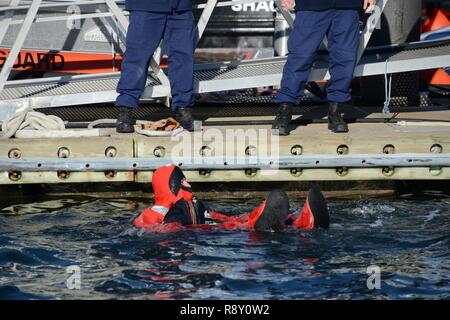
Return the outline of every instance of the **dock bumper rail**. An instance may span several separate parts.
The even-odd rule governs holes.
[[[153,158],[116,158],[110,159],[88,158],[57,159],[51,158],[34,158],[0,159],[0,171],[9,171],[45,172],[52,171],[89,172],[102,172],[110,170],[119,171],[152,171],[161,166],[173,163],[180,166],[185,170],[228,170],[251,169],[270,170],[277,169],[300,168],[311,169],[318,168],[337,168],[341,167],[350,168],[417,167],[450,167],[450,153],[440,154],[411,153],[409,154],[389,154],[377,155],[369,154],[332,156],[328,155],[316,155],[269,157],[237,157],[233,158],[217,157],[157,159]]]

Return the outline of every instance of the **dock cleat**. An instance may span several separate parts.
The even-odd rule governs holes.
[[[293,220],[290,216],[286,221],[286,223],[295,227],[299,229],[308,230],[319,228],[329,228],[329,223],[330,217],[329,212],[326,201],[322,193],[318,187],[312,187],[308,192],[306,201],[304,206],[301,212],[297,218]]]
[[[289,214],[289,200],[287,195],[284,191],[280,190],[272,190],[267,199],[257,208],[250,214],[247,223],[249,228],[252,228],[257,231],[280,231],[284,230],[285,226],[285,221]]]
[[[328,119],[328,129],[335,133],[345,133],[349,131],[347,123],[344,120],[340,112],[339,111],[339,106],[340,104],[336,102],[330,102],[329,106]]]
[[[131,133],[135,132],[134,127],[136,123],[136,119],[134,118],[133,113],[131,108],[123,107],[119,107],[119,112],[116,124],[116,132],[121,133]]]
[[[273,123],[272,128],[272,134],[274,135],[285,136],[289,135],[290,131],[289,125],[292,120],[292,115],[294,104],[290,103],[280,103],[277,115]]]

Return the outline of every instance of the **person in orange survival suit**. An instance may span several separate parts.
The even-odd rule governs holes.
[[[273,190],[266,199],[255,209],[251,213],[234,216],[229,216],[212,211],[208,211],[204,203],[193,196],[191,185],[187,181],[183,173],[179,167],[172,165],[167,165],[159,168],[154,172],[152,182],[155,198],[155,204],[144,210],[134,221],[134,226],[155,231],[176,231],[180,226],[199,225],[213,223],[217,226],[229,229],[242,229],[260,231],[280,231],[290,226],[300,229],[309,230],[316,228],[329,228],[329,213],[325,199],[319,189],[315,187],[311,188],[308,193],[306,203],[298,215],[289,212],[289,198],[283,190]]]

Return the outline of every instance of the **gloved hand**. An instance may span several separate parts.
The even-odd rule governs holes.
[[[363,9],[364,9],[366,13],[370,13],[373,12],[377,3],[377,0],[364,0],[364,5]]]
[[[294,9],[295,5],[295,0],[281,0],[281,6],[282,10],[288,11],[292,11]]]

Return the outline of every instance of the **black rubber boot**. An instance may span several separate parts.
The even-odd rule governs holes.
[[[339,111],[339,103],[335,102],[330,102],[329,104],[328,121],[328,129],[335,133],[345,133],[349,131],[347,123],[346,123],[342,117],[341,113]]]
[[[286,225],[285,222],[289,214],[289,200],[287,195],[284,191],[280,190],[274,190],[270,192],[265,204],[264,208],[260,216],[256,222],[254,228],[257,231],[283,231]]]
[[[195,121],[192,114],[192,108],[178,108],[176,111],[175,118],[177,122],[179,122],[182,127],[186,130],[192,132],[197,130],[195,130],[194,121]]]
[[[309,207],[314,217],[314,228],[328,228],[330,223],[330,216],[328,208],[327,203],[322,193],[318,187],[314,186],[309,190],[307,199]]]
[[[279,106],[278,113],[273,123],[272,128],[272,134],[275,135],[285,136],[289,135],[290,131],[289,125],[292,120],[292,115],[294,104],[290,103],[281,103]]]
[[[119,107],[119,113],[116,124],[116,132],[121,133],[132,133],[136,130],[134,130],[134,125],[136,124],[136,120],[133,115],[132,110],[131,108],[121,107]]]

